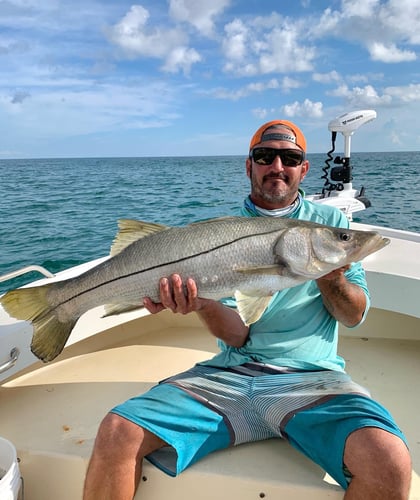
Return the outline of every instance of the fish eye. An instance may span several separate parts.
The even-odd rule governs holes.
[[[341,241],[345,241],[346,242],[351,240],[351,234],[349,233],[343,232],[341,233],[340,233],[339,237]]]

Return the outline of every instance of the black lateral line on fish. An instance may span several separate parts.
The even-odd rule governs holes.
[[[161,264],[150,267],[149,268],[116,277],[105,282],[88,289],[86,289],[66,300],[59,303],[52,307],[55,309],[66,303],[70,301],[111,283],[124,279],[146,272],[151,271],[160,267],[174,264],[185,261],[192,258],[211,253],[211,252],[254,236],[262,236],[274,233],[279,231],[277,228],[272,230],[263,232],[250,235],[245,235],[238,238],[227,243],[213,247],[212,248],[193,255],[188,256]]]

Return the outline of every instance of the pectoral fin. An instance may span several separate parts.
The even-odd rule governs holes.
[[[278,264],[272,264],[264,266],[247,267],[241,268],[236,268],[235,271],[245,274],[252,275],[258,274],[259,275],[282,275],[284,270],[286,269],[285,266]]]
[[[262,315],[266,309],[272,297],[272,296],[247,295],[239,291],[235,291],[235,297],[237,304],[239,313],[246,326],[256,322]]]

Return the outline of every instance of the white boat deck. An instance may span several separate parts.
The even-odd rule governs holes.
[[[60,360],[48,365],[36,364],[37,368],[3,385],[0,390],[0,433],[15,444],[20,460],[20,468],[25,480],[25,500],[74,500],[80,498],[83,479],[99,422],[112,406],[147,389],[153,383],[212,355],[215,345],[214,339],[205,331],[196,316],[181,317],[166,313],[134,319],[114,328],[110,317],[99,321],[109,323],[109,330],[68,347]],[[321,469],[279,439],[241,446],[216,453],[196,464],[177,478],[170,478],[146,462],[141,487],[136,498],[159,500],[168,499],[252,499],[265,498],[311,499],[342,498],[343,492]],[[376,399],[389,408],[407,435],[413,456],[413,489],[410,500],[420,499],[420,432],[417,416],[420,412],[420,399],[416,384],[420,377],[420,336],[418,319],[390,314],[385,320],[388,325],[398,325],[406,333],[399,339],[376,338],[370,333],[375,330],[382,312],[373,310],[364,327],[357,330],[343,330],[340,349],[346,360],[348,370],[358,382],[370,389]],[[87,314],[85,321],[94,325],[98,314],[95,310]]]

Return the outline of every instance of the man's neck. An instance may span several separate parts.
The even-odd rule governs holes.
[[[294,211],[300,202],[300,196],[299,193],[292,203],[285,206],[274,208],[265,208],[261,207],[250,198],[254,205],[256,212],[263,216],[278,217],[286,216],[287,215]]]

